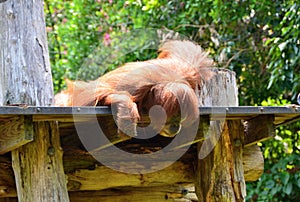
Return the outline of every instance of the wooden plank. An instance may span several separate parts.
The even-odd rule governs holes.
[[[15,116],[11,118],[0,121],[0,154],[3,154],[7,152],[11,151],[28,143],[29,142],[33,141],[34,137],[33,137],[32,116],[27,115],[25,116]]]
[[[245,131],[245,146],[249,146],[254,145],[257,143],[273,137],[275,134],[274,115],[260,115],[246,122]]]

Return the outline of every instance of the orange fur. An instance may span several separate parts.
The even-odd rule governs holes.
[[[183,126],[188,125],[198,118],[199,114],[197,97],[195,91],[199,90],[199,84],[202,77],[209,78],[211,75],[202,69],[209,68],[213,65],[213,61],[207,57],[207,53],[203,51],[201,47],[189,41],[168,41],[159,49],[160,53],[157,59],[140,62],[128,63],[104,75],[96,80],[88,82],[77,81],[75,82],[67,81],[67,89],[56,95],[55,99],[57,106],[76,106],[99,105],[114,106],[117,124],[127,134],[136,135],[135,127],[140,117],[140,112],[144,111],[148,112],[153,105],[161,105],[165,110],[168,118],[182,113],[180,122]]]

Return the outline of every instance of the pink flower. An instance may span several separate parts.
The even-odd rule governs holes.
[[[104,36],[104,42],[103,42],[105,46],[109,46],[111,42],[111,38],[109,33],[105,33]]]
[[[105,33],[104,38],[106,40],[110,40],[110,36],[109,33]]]
[[[62,23],[64,24],[68,21],[67,18],[63,18]]]

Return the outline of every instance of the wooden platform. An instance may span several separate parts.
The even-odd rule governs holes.
[[[147,201],[172,201],[176,199],[183,201],[194,201],[196,197],[192,187],[195,179],[194,172],[194,159],[197,154],[197,149],[194,143],[201,141],[196,138],[195,142],[189,142],[182,146],[189,146],[188,150],[180,159],[161,171],[153,173],[137,175],[127,175],[121,172],[115,171],[104,166],[93,157],[90,153],[86,151],[77,134],[74,120],[80,124],[87,124],[96,118],[104,129],[109,128],[107,136],[112,141],[111,145],[115,144],[119,148],[132,153],[145,154],[157,151],[163,148],[170,143],[173,139],[164,137],[158,135],[150,139],[143,140],[117,135],[117,129],[110,126],[114,124],[110,108],[106,107],[38,107],[16,106],[8,106],[4,107],[0,107],[0,130],[1,134],[0,143],[0,148],[2,152],[11,144],[15,144],[5,140],[15,140],[4,136],[8,126],[10,130],[15,130],[18,135],[23,137],[23,141],[31,141],[34,139],[30,135],[30,128],[21,128],[22,124],[26,125],[26,121],[32,122],[45,121],[58,121],[61,139],[61,143],[64,154],[63,159],[64,169],[68,179],[68,188],[71,200],[76,202],[76,198],[89,199],[92,195],[94,201],[105,201],[108,196],[118,196],[123,193],[120,197],[120,201],[124,200],[128,197],[136,197],[136,201],[141,200],[150,189],[151,193]],[[229,121],[242,120],[249,124],[247,127],[250,139],[245,139],[246,143],[243,153],[244,176],[246,181],[252,181],[257,179],[262,172],[263,166],[263,160],[259,149],[251,146],[256,142],[268,137],[272,137],[267,133],[272,133],[273,126],[279,126],[296,121],[300,120],[300,106],[274,107],[253,107],[246,106],[244,107],[200,107],[200,127],[202,122],[208,122],[211,120],[224,120]],[[11,163],[10,155],[7,153],[4,155],[0,156],[0,197],[16,197],[15,183]],[[110,145],[107,145],[99,149],[98,154],[109,158],[112,155],[108,149]],[[117,162],[121,164],[124,159],[120,156]],[[257,125],[262,125],[264,129],[260,130]],[[133,161],[132,167],[137,166]],[[254,130],[260,135],[254,134]],[[18,133],[19,130],[25,133]]]
[[[3,107],[0,107],[0,120],[15,116],[24,115],[33,115],[33,121],[46,121],[55,120],[61,122],[74,122],[74,116],[78,117],[75,121],[88,121],[90,117],[99,116],[107,116],[111,115],[111,111],[109,107],[104,106],[102,107],[38,107],[16,106],[7,106]],[[271,107],[267,106],[249,106],[227,107],[199,107],[200,115],[204,116],[207,115],[216,119],[221,118],[223,119],[225,115],[226,120],[234,120],[238,119],[243,120],[249,120],[261,115],[274,115],[275,119],[274,122],[275,126],[278,126],[296,121],[300,119],[300,106],[294,105],[290,106]]]

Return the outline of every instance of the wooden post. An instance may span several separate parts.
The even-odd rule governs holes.
[[[23,107],[27,105],[40,106],[50,106],[53,102],[53,91],[51,73],[48,51],[42,0],[9,0],[0,4],[0,101],[0,105],[19,105]],[[69,201],[62,161],[62,150],[60,146],[60,142],[57,122],[35,122],[31,124],[34,141],[30,142],[24,141],[11,140],[10,148],[16,149],[12,151],[12,162],[15,176],[18,198],[19,201]],[[17,139],[18,137],[14,131],[9,132],[13,134],[6,134],[8,137]]]
[[[205,141],[198,143],[198,164],[195,172],[196,178],[195,186],[198,199],[203,202],[244,201],[246,193],[242,157],[244,132],[241,121],[237,120],[225,122],[226,110],[223,115],[218,114],[215,118],[213,112],[212,113],[211,119],[217,118],[207,123],[211,128],[206,131],[202,131],[202,135]],[[199,99],[200,104],[204,106],[238,106],[236,81],[234,72],[227,70],[220,70],[214,69],[215,74],[212,79],[204,82]]]

